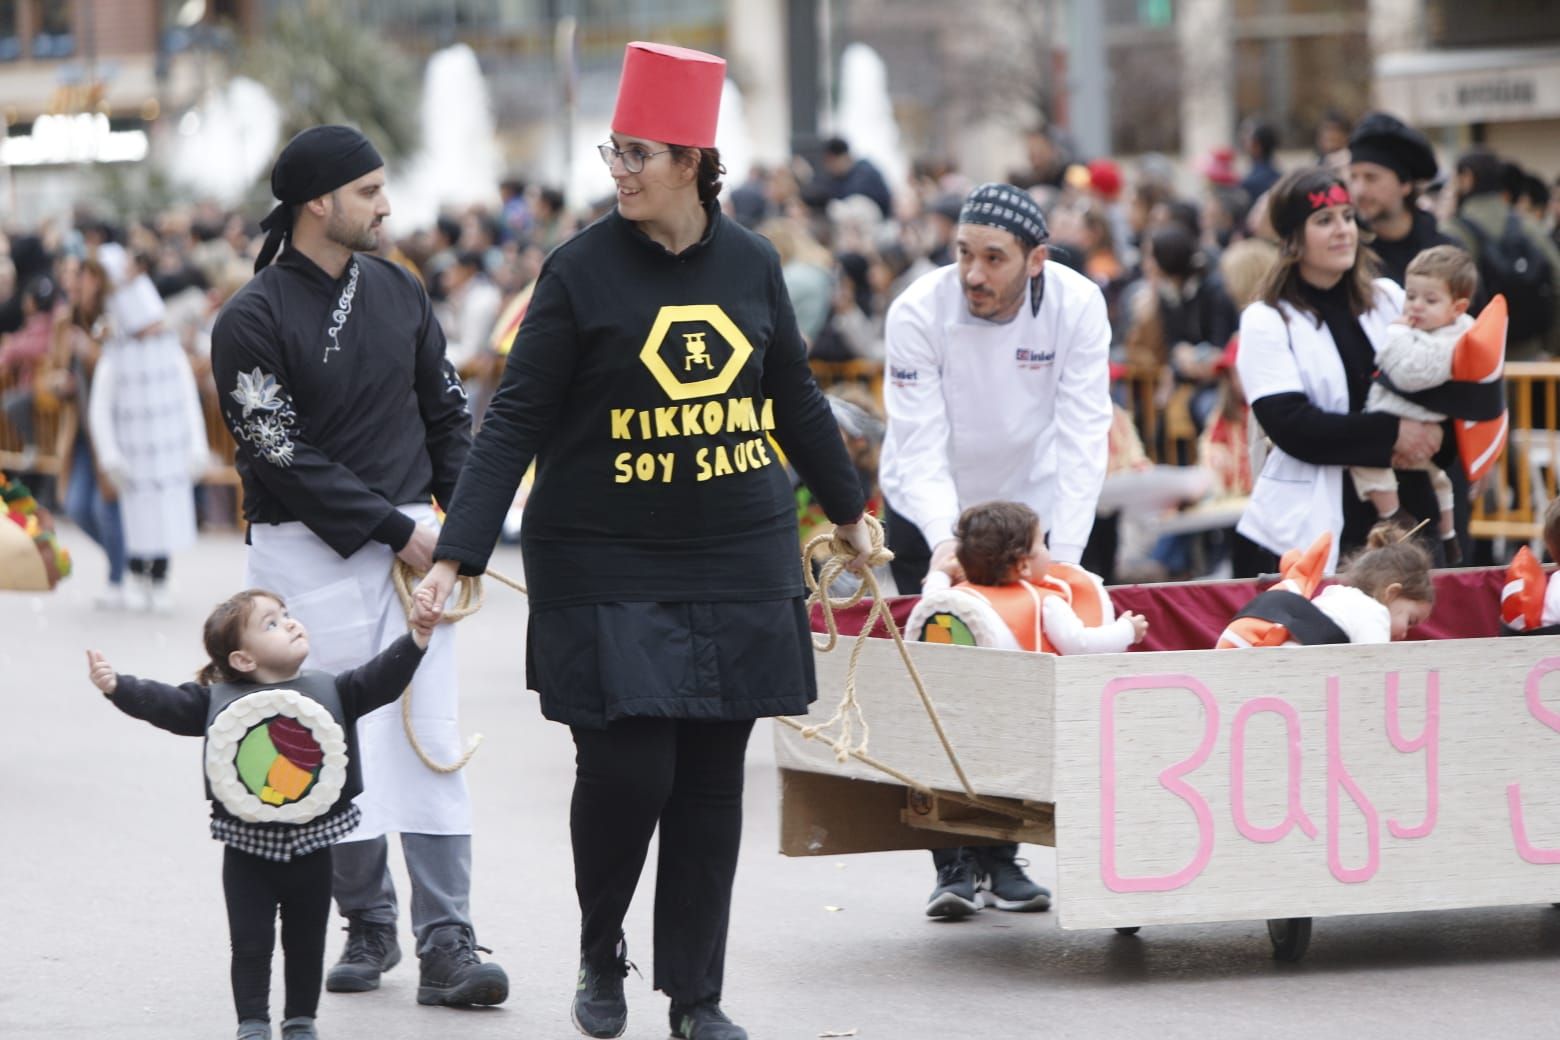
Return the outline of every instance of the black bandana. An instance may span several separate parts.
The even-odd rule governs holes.
[[[1027,250],[1047,241],[1049,236],[1048,227],[1040,207],[1028,193],[1011,185],[1000,183],[986,183],[972,190],[963,202],[957,223],[994,226],[1010,232],[1022,242]]]
[[[260,224],[267,236],[255,265],[257,273],[271,262],[286,236],[291,232],[293,207],[324,195],[384,165],[382,158],[369,140],[357,130],[339,124],[311,127],[299,133],[284,147],[273,168],[270,180],[272,193],[280,202]]]

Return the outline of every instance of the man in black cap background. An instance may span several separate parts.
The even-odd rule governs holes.
[[[1375,236],[1370,245],[1382,261],[1382,275],[1403,286],[1407,266],[1420,251],[1440,244],[1459,244],[1439,231],[1434,217],[1415,204],[1421,186],[1437,176],[1437,159],[1425,135],[1388,114],[1377,112],[1366,115],[1354,129],[1350,138],[1349,187],[1358,215]]]
[[[965,197],[954,235],[955,264],[922,275],[895,300],[886,317],[885,405],[888,417],[880,469],[893,574],[901,593],[917,593],[929,568],[955,558],[954,525],[964,507],[1001,498],[1021,502],[1037,512],[1047,530],[1050,553],[1058,561],[1078,564],[1089,536],[1106,470],[1111,409],[1107,360],[1111,336],[1104,297],[1090,278],[1048,259],[1046,220],[1030,194],[1009,184],[985,184]],[[936,850],[937,884],[926,909],[932,917],[962,917],[986,904],[1005,910],[1032,911],[1049,907],[1049,893],[1026,877],[1013,844],[985,848]]]
[[[418,572],[428,569],[437,535],[431,499],[447,504],[470,446],[470,417],[461,383],[446,358],[445,339],[421,285],[405,270],[372,254],[389,211],[382,160],[366,137],[348,127],[324,126],[303,131],[286,146],[273,169],[270,185],[279,203],[262,224],[268,234],[252,280],[223,308],[212,334],[213,371],[226,424],[235,438],[249,532],[245,583],[277,591],[314,635],[308,666],[337,672],[360,665],[406,628],[390,574],[396,557]],[[471,812],[463,773],[432,768],[461,756],[452,630],[439,627],[409,690],[414,747],[403,730],[398,703],[358,721],[365,791],[357,800],[363,822],[333,851],[336,901],[349,922],[346,948],[325,982],[331,992],[377,989],[381,973],[399,962],[396,894],[387,865],[387,832],[399,832],[412,890],[412,922],[421,964],[417,1000],[424,1004],[496,1004],[507,998],[508,980],[500,966],[480,963],[469,914]]]

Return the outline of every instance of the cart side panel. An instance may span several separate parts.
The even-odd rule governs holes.
[[[979,795],[1052,803],[1053,691],[1055,656],[1017,651],[912,643],[908,648],[961,765]],[[873,638],[863,647],[857,673],[857,697],[870,732],[866,754],[931,788],[960,792],[961,786],[893,641]],[[774,725],[777,763],[783,768],[876,782],[893,782],[889,775],[853,758],[840,763],[826,742],[806,739],[786,725]],[[835,651],[816,654],[819,696],[802,725],[822,725],[834,712],[845,686],[851,646],[843,640]]]
[[[1202,651],[1058,659],[1056,666],[1056,802],[1060,917],[1067,928],[1295,917],[1550,902],[1560,897],[1560,636],[1243,651]]]

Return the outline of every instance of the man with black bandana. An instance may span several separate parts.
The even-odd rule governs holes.
[[[955,554],[954,525],[964,507],[996,499],[1019,501],[1036,511],[1047,531],[1050,553],[1055,560],[1078,564],[1088,540],[1106,468],[1108,433],[1112,417],[1108,373],[1110,331],[1103,296],[1091,280],[1047,258],[1048,229],[1039,207],[1028,193],[1010,185],[992,183],[974,189],[961,207],[955,240],[956,264],[921,276],[894,302],[887,316],[885,400],[888,417],[880,470],[894,577],[901,593],[917,593],[928,569]],[[1016,844],[985,848],[936,850],[938,880],[926,912],[937,917],[964,917],[984,903],[1006,910],[1043,910],[1050,894],[1027,878],[1015,856]]]
[[[249,533],[246,582],[276,591],[319,638],[309,666],[338,672],[370,658],[405,626],[390,577],[394,558],[426,571],[438,533],[430,499],[447,503],[470,446],[470,420],[461,384],[445,358],[445,340],[423,289],[408,272],[371,254],[389,211],[382,160],[364,135],[344,126],[322,126],[303,131],[284,148],[271,174],[272,193],[281,201],[261,225],[268,233],[252,281],[225,306],[213,331],[213,366],[226,424],[235,439]],[[387,865],[387,832],[399,832],[412,887],[412,920],[421,967],[417,1000],[424,1004],[496,1004],[507,998],[508,980],[500,966],[480,963],[469,916],[471,804],[461,772],[438,773],[421,762],[404,733],[397,703],[358,721],[364,776],[361,825],[333,849],[335,899],[349,923],[346,948],[325,982],[331,992],[377,989],[380,973],[399,962],[396,897]],[[441,626],[410,689],[412,727],[430,759],[448,762],[461,754],[452,631]]]
[[[1375,237],[1369,244],[1381,261],[1381,274],[1402,286],[1408,264],[1419,252],[1437,245],[1459,243],[1438,231],[1435,218],[1415,205],[1419,187],[1435,177],[1439,166],[1426,135],[1388,114],[1379,112],[1366,115],[1356,126],[1350,138],[1349,188],[1359,216]]]

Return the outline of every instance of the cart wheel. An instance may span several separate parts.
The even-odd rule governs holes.
[[[1127,936],[1136,935],[1140,930],[1140,926],[1123,926],[1115,928],[1115,932],[1120,935]]]
[[[1308,917],[1283,919],[1268,919],[1267,924],[1268,932],[1273,945],[1275,960],[1297,962],[1304,956],[1310,942],[1312,930],[1312,919]]]

